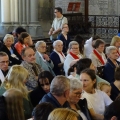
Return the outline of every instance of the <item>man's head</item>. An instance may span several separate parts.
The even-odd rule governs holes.
[[[104,116],[104,120],[120,120],[120,100],[116,100],[108,106],[105,111]]]
[[[34,50],[30,47],[27,47],[23,49],[21,53],[21,55],[24,61],[28,62],[29,63],[35,63],[35,54]]]
[[[26,28],[25,30],[24,28],[20,26],[18,27],[17,27],[15,31],[17,36],[18,38],[22,32],[26,32]]]
[[[55,41],[54,41],[53,45],[54,49],[58,52],[62,52],[63,48],[63,42],[61,40],[57,40]]]
[[[67,77],[60,75],[56,76],[52,81],[50,87],[50,92],[55,96],[59,97],[60,99],[60,97],[64,98],[64,102],[68,99],[69,95],[70,87],[70,81]]]
[[[54,12],[55,16],[58,18],[62,16],[62,8],[58,7],[55,7]]]
[[[9,59],[8,55],[4,52],[0,52],[0,69],[4,71],[8,70],[9,60]]]

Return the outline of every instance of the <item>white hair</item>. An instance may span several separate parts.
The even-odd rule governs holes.
[[[78,45],[79,46],[78,42],[74,41],[71,41],[69,44],[69,49],[73,48],[72,47],[72,45]]]
[[[104,52],[107,54],[111,54],[109,53],[113,50],[117,50],[118,49],[114,46],[108,46],[110,47],[106,47],[106,51]]]
[[[3,39],[4,44],[8,38],[11,38],[14,44],[14,39],[13,35],[9,34],[6,34],[4,38]]]
[[[75,78],[71,78],[70,81],[70,90],[74,90],[81,89],[83,88],[83,84],[77,79]]]
[[[38,41],[35,45],[36,50],[41,44],[45,43],[46,44],[44,41]]]
[[[53,47],[55,47],[58,43],[62,43],[62,44],[64,43],[60,40],[56,40],[55,42],[54,40]]]

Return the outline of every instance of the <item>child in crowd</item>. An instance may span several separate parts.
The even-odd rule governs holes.
[[[98,83],[97,88],[101,90],[102,91],[104,91],[109,97],[111,94],[111,86],[108,84],[103,82],[99,82],[101,83]]]

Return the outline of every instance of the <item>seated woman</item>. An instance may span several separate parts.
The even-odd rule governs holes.
[[[82,90],[82,84],[79,80],[75,79],[70,79],[70,90],[69,97],[68,101],[71,109],[75,110],[77,113],[78,111],[78,113],[82,118],[84,120],[92,120],[91,116],[90,115],[89,111],[87,107],[87,102],[85,98],[83,99],[79,99],[81,98]]]
[[[28,95],[28,91],[25,85],[26,81],[26,80],[29,75],[28,71],[23,67],[19,65],[15,65],[11,67],[7,75],[5,80],[2,84],[0,88],[0,95],[2,95],[5,91],[10,89],[11,88],[15,88],[20,90],[23,94],[23,99],[24,97],[23,102],[24,109],[25,117],[27,119],[31,117],[31,113],[33,108],[31,102],[29,100]]]
[[[38,87],[34,90],[29,93],[30,98],[31,102],[34,107],[37,105],[44,95],[50,91],[50,86],[52,79],[53,81],[54,76],[48,71],[44,71],[40,73],[38,77]]]
[[[45,42],[43,41],[38,41],[35,45],[36,51],[35,55],[36,59],[36,63],[40,65],[41,66],[43,70],[48,71],[52,74],[53,74],[54,77],[55,75],[55,74],[53,70],[54,65],[52,61],[52,59],[51,61],[49,57],[46,53],[46,47],[47,47]]]
[[[62,29],[61,35],[60,33],[58,36],[58,40],[61,40],[63,43],[63,53],[66,54],[67,52],[68,46],[71,40],[70,41],[70,36],[68,35],[69,29],[68,24],[63,24]]]
[[[104,53],[103,53],[105,46],[105,42],[103,40],[99,39],[97,39],[94,44],[93,47],[95,48],[92,53],[91,53],[89,57],[91,58],[93,64],[96,68],[99,67],[104,66],[106,62],[107,61]]]
[[[91,59],[87,58],[83,58],[79,60],[76,64],[76,76],[75,76],[79,81],[80,77],[80,74],[84,69],[89,68],[94,70],[95,72],[95,68],[93,64]],[[96,74],[96,78],[97,84],[101,82],[106,82],[104,83],[111,84],[105,80],[101,78],[97,75]]]
[[[38,104],[34,109],[32,113],[33,119],[34,120],[48,120],[48,117],[50,113],[54,110],[54,107],[51,103],[45,102],[44,103]]]
[[[119,56],[119,58],[117,59],[120,63],[120,37],[118,36],[114,36],[111,41],[110,46],[115,46],[117,48],[117,52]]]
[[[115,75],[115,81],[111,83],[111,93],[110,98],[114,101],[120,94],[120,66],[116,68]]]
[[[63,42],[60,40],[56,40],[53,44],[54,49],[52,53],[50,54],[50,58],[52,61],[54,65],[54,66],[53,70],[56,75],[59,75],[64,74],[63,68],[63,64],[65,59],[65,56],[62,51],[63,49]]]
[[[26,32],[22,32],[19,37],[18,40],[18,41],[15,45],[15,47],[18,53],[21,55],[21,52],[23,48],[33,45],[33,43],[30,35]]]
[[[80,116],[75,112],[72,110],[64,108],[58,108],[54,110],[53,110],[48,117],[48,120],[82,120],[77,118]]]
[[[110,46],[106,48],[106,52],[107,56],[108,57],[107,62],[104,67],[103,72],[103,78],[109,82],[110,83],[114,82],[115,78],[114,77],[116,67],[118,67],[120,63],[120,62],[117,61],[118,57],[119,57],[117,52],[117,48],[114,46]]]
[[[104,119],[104,116],[103,116],[105,109],[105,107],[111,104],[112,102],[112,101],[106,93],[102,91],[96,89],[96,78],[95,71],[91,69],[86,69],[82,71],[80,75],[80,80],[83,84],[83,88],[84,92],[82,95],[82,97],[87,99],[88,107],[91,114],[93,118],[93,119],[102,120]]]
[[[68,55],[67,55],[65,60],[64,63],[64,67],[65,75],[68,76],[68,70],[70,67],[70,63],[74,60],[81,59],[83,57],[80,53],[79,48],[79,44],[75,41],[71,41],[69,44],[69,51]]]
[[[22,60],[22,58],[19,54],[16,49],[13,45],[14,43],[14,39],[13,35],[8,34],[7,33],[3,39],[3,43],[1,47],[0,46],[0,51],[2,51],[6,53],[7,53],[7,54],[9,57],[10,63],[9,61],[9,66],[11,66],[17,64],[21,64]]]
[[[24,112],[23,103],[23,94],[20,90],[13,88],[12,88],[8,90],[2,95],[5,97],[6,107],[7,116],[9,120],[25,120]]]

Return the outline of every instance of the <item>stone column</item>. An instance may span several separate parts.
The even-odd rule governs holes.
[[[22,19],[22,5],[20,4],[22,4],[21,0],[19,0],[18,3],[19,3],[18,6],[18,15],[19,25],[21,25]]]
[[[14,22],[17,23],[18,23],[18,0],[14,0],[14,6],[15,4],[14,9],[15,12],[14,13],[15,18],[14,16]]]
[[[30,23],[34,23],[33,24],[37,22],[38,22],[38,0],[30,0]]]
[[[10,23],[11,19],[10,18],[11,15],[10,10],[10,0],[1,0],[1,22],[4,23]]]
[[[30,19],[30,1],[28,0],[26,0],[26,17],[27,25],[29,25]]]
[[[21,0],[22,2],[22,24],[26,24],[26,0]],[[35,0],[33,0],[33,1],[34,1]]]

